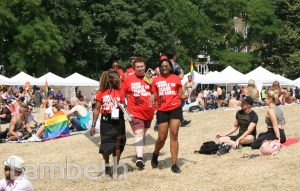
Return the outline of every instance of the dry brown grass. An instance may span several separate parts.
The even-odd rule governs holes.
[[[181,128],[179,133],[180,147],[178,163],[183,171],[181,175],[173,174],[170,170],[169,138],[159,158],[159,169],[152,169],[150,163],[150,158],[154,148],[153,141],[157,137],[157,133],[151,128],[148,133],[153,139],[149,139],[145,148],[146,168],[142,171],[137,170],[132,160],[135,154],[132,135],[127,140],[127,145],[121,159],[121,163],[125,163],[129,168],[128,179],[124,180],[122,175],[116,180],[105,180],[99,177],[94,181],[90,180],[83,177],[78,180],[62,180],[57,177],[54,179],[32,180],[36,190],[150,190],[264,190],[300,190],[300,182],[299,178],[300,174],[300,143],[283,148],[281,152],[276,156],[272,157],[259,157],[251,159],[245,159],[240,157],[245,153],[255,153],[258,151],[246,150],[237,150],[223,156],[210,156],[194,154],[193,151],[200,148],[199,147],[204,141],[213,140],[217,132],[226,130],[231,127],[235,115],[235,111],[213,111],[209,112],[205,112],[185,114],[186,118],[192,119],[192,126],[185,128]],[[102,157],[98,153],[98,147],[94,144],[84,135],[76,135],[70,137],[42,143],[4,144],[0,145],[0,161],[4,161],[10,155],[15,154],[20,156],[28,163],[36,164],[47,163],[60,163],[65,164],[67,156],[71,157],[72,161],[83,166],[89,163],[100,164]],[[286,129],[287,137],[300,137],[299,124],[300,106],[287,106],[283,109],[287,120]],[[259,116],[258,132],[262,132],[266,130],[264,120],[266,109],[256,109]],[[127,125],[127,130],[131,135],[131,129]],[[0,168],[3,169],[3,164],[0,162]],[[0,177],[4,177],[1,172]]]

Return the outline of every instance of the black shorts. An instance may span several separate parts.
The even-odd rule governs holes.
[[[229,136],[232,141],[236,141],[242,134],[236,134],[238,135]],[[249,146],[252,144],[242,144],[242,146]],[[250,135],[254,136],[254,141],[256,136],[257,135],[250,134]]]
[[[276,138],[276,136],[273,128],[268,128],[268,131],[264,133],[261,133],[259,134],[257,139],[252,143],[251,147],[254,149],[259,149],[261,146],[263,142],[263,141],[268,140],[275,140]],[[284,129],[279,128],[280,136],[280,143],[284,143],[286,141],[286,137]]]
[[[232,141],[236,141],[241,135],[238,134],[238,135],[229,136]]]
[[[183,117],[183,114],[181,106],[173,110],[169,111],[157,111],[156,115],[157,119],[157,124],[168,122],[172,119],[179,119],[181,121]]]

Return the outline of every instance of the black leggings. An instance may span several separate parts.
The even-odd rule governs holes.
[[[9,131],[8,127],[5,131],[0,132],[0,139],[4,139],[7,138],[7,135]]]
[[[251,144],[251,148],[254,149],[259,149],[261,146],[263,141],[268,140],[275,140],[276,138],[276,136],[273,128],[268,128],[268,131],[264,133],[261,133],[259,134],[257,139]],[[284,143],[286,141],[286,137],[285,134],[284,129],[279,129],[280,135],[280,143]]]

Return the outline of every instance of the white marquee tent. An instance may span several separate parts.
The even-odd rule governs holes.
[[[33,77],[23,72],[20,72],[20,73],[10,78],[10,80],[11,84],[16,85],[23,85],[27,82],[29,82],[31,86],[32,85],[44,85],[44,84],[40,82],[40,81]]]
[[[12,82],[11,84],[10,79],[2,75],[0,75],[0,85],[12,85]]]
[[[206,75],[204,77],[203,84],[236,84],[247,83],[249,79],[248,77],[236,70],[230,66],[229,66],[220,72],[210,72]]]
[[[65,78],[65,82],[67,83],[71,83],[73,84],[73,88],[68,90],[68,92],[70,96],[71,97],[75,96],[75,86],[78,86],[78,90],[80,90],[82,94],[83,95],[90,99],[93,99],[95,92],[96,89],[99,89],[99,82],[86,77],[78,73],[75,73]]]
[[[195,84],[202,83],[202,81],[204,78],[204,76],[199,73],[195,71],[193,71],[194,79]],[[191,75],[191,72],[190,72],[186,74],[185,73],[184,77],[181,82],[182,82],[182,84],[186,83],[188,80],[188,76]]]
[[[73,86],[73,83],[69,83],[65,82],[65,79],[50,72],[48,72],[48,73],[44,75],[37,79],[41,82],[41,83],[46,84],[46,80],[48,85],[49,86]]]
[[[219,73],[221,72],[216,71],[210,72],[212,71],[208,72],[205,76],[204,74],[204,78],[202,82],[204,84],[213,84],[216,78],[219,78]]]
[[[281,85],[293,85],[293,83],[292,81],[288,79],[283,77],[284,76],[277,75],[271,72],[260,66],[259,67],[255,69],[247,74],[246,75],[248,78],[252,79],[257,83],[263,84],[266,85],[271,85],[275,80],[279,81]]]
[[[294,80],[294,85],[300,87],[300,76],[298,79]]]
[[[75,86],[84,86],[93,87],[97,87],[99,86],[99,82],[95,80],[93,80],[78,73],[75,73],[65,78],[65,82],[70,83],[74,84],[72,85]]]

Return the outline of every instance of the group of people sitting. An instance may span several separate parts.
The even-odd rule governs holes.
[[[49,99],[47,104],[45,104],[49,107],[45,110],[44,119],[43,121],[37,121],[32,113],[33,109],[33,105],[29,102],[25,103],[25,101],[21,99],[12,102],[12,104],[8,104],[6,99],[1,99],[1,124],[9,124],[8,128],[1,132],[0,133],[0,137],[1,143],[5,143],[11,141],[19,141],[28,139],[28,141],[40,141],[41,138],[50,139],[56,138],[60,136],[65,136],[69,135],[70,131],[80,131],[87,130],[88,124],[90,117],[89,107],[90,106],[86,107],[86,103],[82,103],[77,97],[72,98],[69,102],[63,102],[54,96]]]
[[[195,102],[192,105],[198,104],[199,105],[206,109],[215,109],[221,107],[237,108],[240,103],[240,100],[244,98],[247,95],[251,96],[254,101],[254,106],[263,106],[265,105],[264,101],[266,97],[268,87],[263,87],[260,93],[254,80],[249,80],[248,85],[239,87],[240,86],[233,87],[232,91],[226,93],[225,88],[222,88],[218,85],[216,89],[211,90],[207,87],[202,89],[199,83],[196,88],[192,90],[192,87],[195,87],[191,76],[189,76],[188,81],[184,84],[189,90],[189,103]],[[300,95],[298,86],[293,89],[281,88],[279,81],[274,81],[271,87],[279,91],[278,99],[276,103],[278,105],[284,105],[287,103],[299,103]]]
[[[221,155],[229,152],[230,148],[238,148],[241,146],[251,146],[252,149],[259,149],[265,140],[274,140],[283,143],[286,141],[286,137],[284,129],[285,119],[281,107],[277,105],[280,93],[277,88],[270,87],[267,92],[264,101],[266,106],[268,106],[268,110],[267,114],[265,118],[265,122],[267,126],[267,131],[256,136],[257,134],[256,128],[258,121],[258,116],[252,108],[254,103],[254,99],[250,95],[245,97],[241,99],[241,109],[236,114],[234,123],[232,128],[228,132],[222,133],[217,133],[216,137],[221,145],[221,146],[217,154]],[[233,134],[238,131],[234,136]]]

